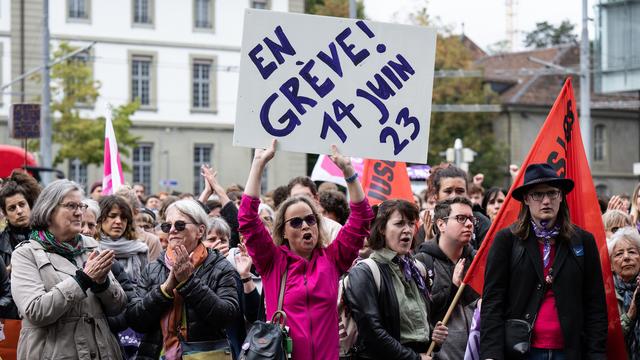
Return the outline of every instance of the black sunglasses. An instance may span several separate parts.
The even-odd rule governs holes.
[[[303,217],[293,217],[285,221],[285,225],[288,221],[289,222],[292,228],[297,229],[301,228],[304,221],[307,225],[311,226],[315,225],[317,222],[317,220],[314,214],[310,214]]]
[[[187,224],[194,224],[192,223],[188,223],[184,221],[180,220],[179,220],[174,223],[173,224],[168,222],[167,222],[160,224],[160,226],[161,230],[165,233],[170,233],[172,226],[179,232],[185,230]]]

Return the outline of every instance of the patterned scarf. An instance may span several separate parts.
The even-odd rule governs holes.
[[[627,312],[630,306],[636,286],[636,281],[626,282],[617,275],[614,275],[614,283],[616,292],[623,300],[623,311]],[[633,327],[625,336],[625,341],[628,349],[638,349],[640,346],[640,321],[636,320],[633,325]],[[629,354],[631,360],[636,360],[640,359],[640,354],[636,351],[631,351]]]
[[[548,221],[541,221],[541,226],[543,227],[538,227],[536,223],[531,219],[531,224],[534,232],[537,238],[543,239],[543,257],[544,269],[548,266],[550,258],[551,247],[550,240],[554,238],[559,235],[560,226],[556,225],[552,229],[547,229]]]
[[[182,321],[183,309],[183,300],[177,290],[173,288],[173,306],[161,317],[161,325],[165,355],[166,360],[178,360],[182,359],[182,349],[180,345],[180,339],[187,340],[187,330]],[[190,261],[196,270],[205,261],[208,255],[208,250],[201,241],[190,255]],[[169,269],[172,269],[175,258],[175,253],[173,247],[169,246],[165,254],[165,263]]]
[[[82,239],[81,235],[77,234],[72,241],[66,242],[61,242],[56,239],[52,233],[46,230],[33,230],[30,235],[30,239],[35,241],[42,245],[45,251],[48,252],[57,254],[65,258],[75,265],[77,266],[75,258],[85,252],[87,250],[82,245],[81,239]]]
[[[408,254],[404,256],[396,256],[397,261],[401,270],[405,276],[405,280],[408,282],[412,279],[414,280],[420,292],[424,295],[426,299],[429,299],[430,297],[428,290],[426,286],[423,278],[420,272],[416,266],[413,260]]]

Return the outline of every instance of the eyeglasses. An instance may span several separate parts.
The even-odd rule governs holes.
[[[70,211],[74,212],[79,209],[80,209],[81,212],[84,212],[88,207],[89,206],[83,203],[68,202],[66,203],[60,203],[59,205]]]
[[[478,221],[479,220],[475,217],[460,214],[453,217],[457,222],[461,224],[465,224],[467,220],[472,221],[470,222],[474,225],[477,225]],[[447,220],[451,217],[446,217],[442,219],[445,220]]]
[[[531,199],[535,201],[542,201],[546,195],[550,200],[555,200],[560,196],[561,192],[560,190],[550,190],[552,191],[542,192],[532,192],[528,194]]]
[[[167,222],[160,224],[160,226],[161,230],[165,233],[170,233],[170,232],[173,226],[178,232],[185,230],[187,224],[192,224],[194,223],[190,223],[180,220],[179,220],[174,223]]]
[[[307,225],[311,226],[315,225],[317,222],[317,220],[314,214],[310,214],[303,217],[293,217],[285,221],[285,225],[288,221],[289,222],[292,228],[297,229],[301,228],[304,221]]]

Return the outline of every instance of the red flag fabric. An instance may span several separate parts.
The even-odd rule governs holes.
[[[511,197],[512,190],[522,184],[526,167],[533,163],[547,163],[556,169],[559,175],[571,179],[575,182],[575,189],[566,196],[572,222],[593,234],[599,250],[607,303],[608,321],[608,337],[607,350],[609,359],[627,359],[625,345],[621,327],[605,234],[598,202],[582,140],[571,79],[568,78],[555,102],[518,174],[495,220],[492,224],[480,248],[463,281],[477,292],[482,294],[487,257],[495,235],[500,230],[512,224],[517,218],[522,203]]]
[[[412,189],[406,167],[406,163],[400,162],[365,159],[362,181],[363,190],[371,205],[376,205],[388,199],[402,199],[414,202]]]

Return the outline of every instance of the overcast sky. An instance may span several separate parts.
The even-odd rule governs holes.
[[[371,20],[387,22],[401,22],[406,23],[409,14],[426,5],[428,14],[432,18],[439,17],[442,24],[451,26],[456,34],[461,32],[463,22],[465,34],[486,50],[487,46],[506,39],[506,15],[505,0],[364,0],[366,16]],[[559,25],[565,18],[577,25],[575,32],[579,36],[581,32],[582,6],[582,0],[514,0],[515,27],[520,33],[516,39],[516,50],[523,50],[522,41],[524,37],[521,33],[534,29],[537,22],[547,21],[552,24]],[[595,0],[589,0],[589,17],[593,18]],[[590,20],[589,37],[593,39],[593,21]]]

